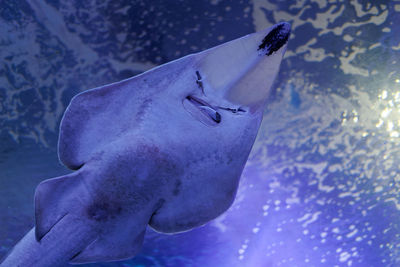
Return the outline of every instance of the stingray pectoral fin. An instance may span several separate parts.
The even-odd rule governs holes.
[[[69,168],[74,170],[78,169],[81,165],[89,159],[94,150],[109,142],[112,133],[116,134],[120,131],[117,124],[111,122],[115,117],[108,113],[112,112],[116,116],[120,115],[121,100],[119,91],[123,89],[123,82],[118,82],[89,90],[81,93],[73,97],[63,116],[60,127],[60,132],[58,146],[59,160]],[[109,125],[109,127],[101,127],[104,125]],[[117,103],[114,107],[112,103]]]
[[[46,180],[41,183],[36,189],[34,198],[35,210],[35,236],[37,241],[39,241],[70,211],[75,209],[73,207],[79,205],[76,200],[70,197],[70,192],[73,190],[79,190],[82,176],[81,172],[77,171],[66,175]],[[80,197],[83,198],[85,194],[81,194]]]
[[[170,84],[170,79],[180,74],[190,60],[190,56],[176,60],[172,63],[163,65],[131,78],[122,81],[85,91],[73,97],[65,112],[61,122],[58,149],[59,157],[61,162],[71,169],[78,169],[81,165],[89,160],[95,151],[113,141],[122,133],[131,131],[140,124],[141,118],[146,107],[150,106],[154,95],[160,94],[163,88],[167,88]]]

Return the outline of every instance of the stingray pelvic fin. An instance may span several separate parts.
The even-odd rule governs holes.
[[[73,173],[43,181],[36,189],[34,198],[35,210],[35,236],[37,241],[40,241],[52,228],[55,224],[61,220],[75,204],[72,199],[69,201],[61,202],[58,200],[68,195],[69,191],[76,189],[81,180],[79,172],[73,172]]]
[[[115,240],[115,233],[109,233],[96,239],[91,243],[82,251],[75,255],[70,261],[71,264],[80,264],[98,262],[107,262],[128,259],[133,257],[141,250],[144,237],[145,229],[136,236],[136,237],[129,234],[122,236]],[[118,231],[123,231],[120,229],[115,229]]]

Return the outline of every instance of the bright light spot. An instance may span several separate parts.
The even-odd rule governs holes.
[[[383,124],[383,120],[381,119],[379,119],[378,123],[376,125],[377,128],[380,128]]]
[[[351,256],[350,254],[346,252],[342,252],[340,255],[339,261],[342,262],[343,262],[347,261],[350,257]]]
[[[386,90],[383,90],[381,94],[381,99],[386,99],[388,94]]]
[[[374,191],[376,192],[380,192],[384,189],[383,188],[382,186],[379,186],[375,187]]]
[[[398,131],[394,131],[390,133],[390,137],[396,138],[400,136],[400,133]]]
[[[385,118],[391,113],[392,109],[386,107],[382,112],[381,115],[381,117]]]
[[[393,127],[394,125],[392,121],[388,121],[387,130],[388,132],[389,130],[389,132],[393,130]]]
[[[399,91],[395,93],[394,96],[394,100],[395,102],[399,102],[400,100],[400,91]]]

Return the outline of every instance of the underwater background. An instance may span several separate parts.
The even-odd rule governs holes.
[[[33,191],[40,181],[71,172],[58,162],[56,146],[60,119],[71,98],[79,92],[136,75],[151,68],[191,53],[197,52],[284,21],[292,23],[292,33],[275,87],[273,98],[266,108],[263,123],[242,177],[236,200],[228,211],[203,227],[175,235],[161,235],[148,228],[142,252],[132,260],[81,266],[222,266],[274,267],[279,266],[360,266],[365,267],[400,266],[400,1],[378,0],[303,0],[289,1],[267,0],[185,0],[102,1],[16,0],[0,0],[0,258],[4,257],[13,246],[34,225]]]

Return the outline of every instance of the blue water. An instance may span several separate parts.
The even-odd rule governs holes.
[[[319,266],[400,266],[400,177],[398,168],[400,155],[400,27],[400,5],[395,1],[347,1],[337,2],[320,0],[284,1],[267,0],[223,1],[219,0],[201,1],[17,1],[3,0],[0,4],[0,257],[4,256],[33,225],[33,195],[36,185],[43,180],[69,172],[58,162],[56,148],[59,121],[68,103],[75,94],[84,90],[126,78],[187,54],[199,51],[283,21],[292,22],[292,35],[271,100],[266,107],[263,123],[242,177],[236,200],[228,212],[204,226],[185,233],[174,235],[160,235],[148,229],[141,254],[129,261],[84,266]]]

